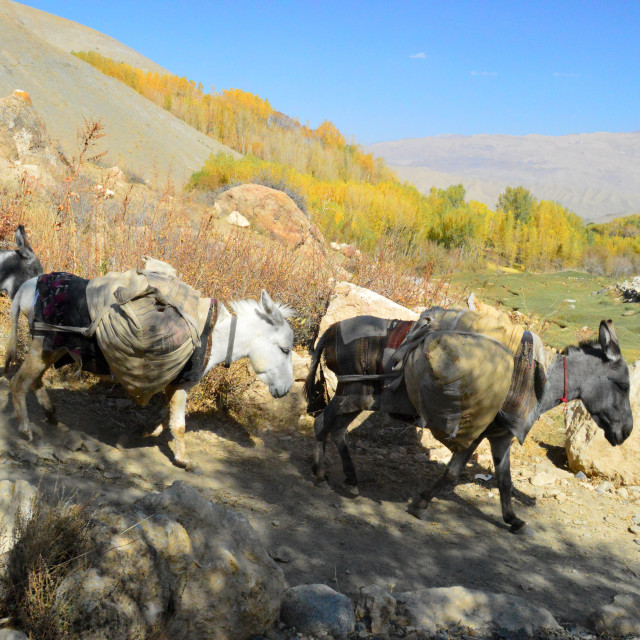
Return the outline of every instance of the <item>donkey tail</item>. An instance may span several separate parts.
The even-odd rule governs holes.
[[[319,378],[316,382],[316,373],[321,361],[321,357],[331,333],[328,329],[319,339],[313,354],[309,372],[305,380],[304,389],[305,398],[307,399],[307,413],[312,414],[320,413],[327,405],[327,390],[325,378],[321,368]]]

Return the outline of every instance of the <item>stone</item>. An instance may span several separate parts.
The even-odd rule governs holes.
[[[628,439],[621,445],[613,447],[606,441],[603,430],[597,427],[580,401],[567,404],[566,421],[567,427],[565,439],[565,445],[570,469],[575,472],[582,472],[589,476],[596,476],[625,485],[640,485],[640,429],[634,429]],[[635,424],[640,424],[640,360],[629,367],[630,377],[630,400]]]
[[[64,446],[71,451],[77,451],[83,446],[84,442],[83,435],[76,431],[71,430],[67,435]]]
[[[306,253],[326,255],[326,241],[319,230],[301,210],[291,197],[282,191],[256,184],[243,184],[224,191],[216,197],[213,207],[220,217],[226,217],[236,213],[244,217],[254,230],[282,243],[294,251]]]
[[[336,638],[344,638],[355,629],[356,621],[352,602],[348,597],[335,591],[324,584],[311,584],[292,587],[285,592],[280,613],[280,618],[285,624],[295,627],[300,633],[317,634],[324,632],[331,634]]]
[[[250,223],[245,216],[244,216],[237,211],[233,211],[227,218],[227,221],[232,225],[237,226],[242,228],[246,228],[250,226]]]
[[[330,325],[336,322],[361,315],[371,315],[389,319],[418,320],[419,314],[394,302],[387,298],[370,290],[342,280],[336,284],[327,310],[320,324],[319,335],[323,334]]]
[[[396,618],[396,599],[384,588],[377,585],[371,585],[360,589],[356,610],[357,617],[361,619],[368,618],[370,621],[370,629],[372,633],[386,634],[392,632],[392,626],[391,621]]]
[[[445,588],[433,588],[395,594],[400,620],[405,626],[411,626],[423,632],[435,633],[440,629],[456,628],[461,625],[483,632],[498,630],[532,635],[539,630],[561,630],[560,626],[548,610],[534,605],[522,598],[505,594],[484,592],[457,586]]]
[[[632,533],[636,535],[640,535],[640,525],[634,525],[631,525],[628,530]]]
[[[16,523],[16,517],[19,513],[21,517],[27,520],[30,518],[32,511],[32,504],[37,492],[35,487],[25,480],[20,480],[12,481],[3,479],[0,483],[0,554],[8,553],[13,547],[13,535]]]
[[[614,597],[613,602],[603,606],[592,615],[591,622],[595,631],[599,633],[604,633],[614,636],[625,636],[633,634],[640,634],[640,596],[631,594],[619,594]]]
[[[603,494],[609,493],[613,492],[615,488],[613,484],[609,481],[602,481],[598,486],[596,490],[600,493]]]

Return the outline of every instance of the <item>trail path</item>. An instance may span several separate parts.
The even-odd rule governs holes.
[[[312,450],[310,423],[249,432],[216,413],[188,416],[187,450],[202,472],[199,476],[173,467],[168,441],[138,438],[143,426],[156,425],[161,414],[158,407],[135,408],[120,389],[103,385],[97,391],[56,387],[50,391],[64,427],[49,427],[33,400],[29,407],[35,428],[33,444],[20,439],[5,379],[0,382],[0,437],[0,479],[20,477],[45,486],[61,482],[101,501],[133,501],[146,491],[161,489],[181,478],[210,498],[246,515],[268,550],[281,560],[288,586],[309,582],[322,582],[355,597],[359,587],[375,583],[397,591],[456,585],[522,596],[549,609],[561,623],[585,625],[591,612],[620,593],[640,593],[640,547],[628,529],[633,515],[640,514],[640,500],[626,502],[617,494],[602,494],[594,489],[599,483],[580,482],[571,477],[552,488],[536,490],[528,481],[541,450],[557,458],[557,447],[533,442],[534,451],[514,445],[514,478],[525,503],[516,500],[515,507],[536,532],[532,537],[513,536],[502,523],[497,490],[491,481],[474,480],[476,474],[493,474],[490,458],[485,452],[468,469],[465,479],[450,498],[434,501],[429,522],[418,521],[406,513],[408,498],[442,472],[443,449],[426,449],[409,433],[369,427],[366,420],[350,434],[363,495],[353,500],[340,491],[341,474],[336,452],[330,450],[332,491],[316,488],[308,466]],[[77,435],[85,445],[73,452],[64,444]],[[542,430],[553,428],[546,422]]]

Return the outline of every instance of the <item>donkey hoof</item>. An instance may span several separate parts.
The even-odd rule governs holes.
[[[420,508],[413,503],[408,506],[408,513],[418,519],[423,521],[427,521],[427,514],[428,510],[425,508]]]
[[[530,526],[526,526],[526,522],[518,518],[517,518],[510,524],[510,532],[514,534],[525,536],[529,536],[533,535],[534,531]]]
[[[24,425],[19,427],[19,433],[28,441],[32,441],[33,439],[33,435],[30,426],[26,425],[27,426]]]
[[[345,483],[344,486],[345,489],[348,494],[353,497],[357,497],[360,496],[360,493],[358,485],[356,484]]]

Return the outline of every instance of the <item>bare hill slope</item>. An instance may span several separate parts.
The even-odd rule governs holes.
[[[570,135],[557,137],[536,135],[518,136],[490,135],[461,136],[451,135],[386,142],[370,145],[369,150],[382,157],[396,169],[401,178],[409,180],[422,190],[427,190],[432,186],[443,188],[452,184],[464,183],[468,197],[494,207],[500,194],[506,186],[524,185],[538,198],[558,201],[591,222],[634,213],[640,209],[640,132],[627,133],[599,133]]]
[[[85,119],[102,119],[108,137],[102,141],[102,149],[108,150],[105,161],[131,171],[148,180],[156,175],[161,179],[169,173],[178,184],[188,178],[193,171],[199,169],[212,152],[224,151],[238,155],[227,147],[195,130],[116,80],[106,76],[61,48],[42,38],[36,31],[64,31],[68,50],[87,48],[95,33],[99,44],[108,40],[102,34],[73,23],[71,28],[60,29],[59,18],[42,12],[35,14],[38,24],[37,30],[30,29],[24,15],[34,17],[9,0],[0,0],[0,96],[9,94],[15,89],[22,89],[30,94],[35,109],[45,122],[49,133],[69,156],[76,154],[76,134]]]

